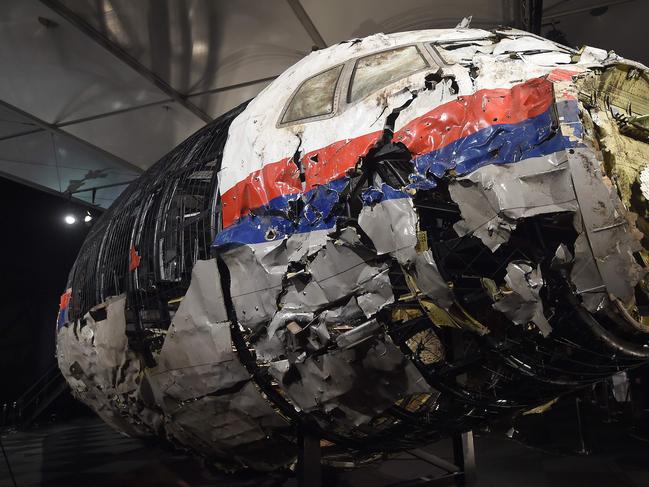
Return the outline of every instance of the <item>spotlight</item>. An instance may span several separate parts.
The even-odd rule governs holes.
[[[89,213],[87,213],[84,218],[84,222],[88,223],[89,222],[92,220],[92,215]]]
[[[70,214],[68,215],[66,215],[64,219],[65,223],[69,225],[72,225],[76,223],[76,217]]]

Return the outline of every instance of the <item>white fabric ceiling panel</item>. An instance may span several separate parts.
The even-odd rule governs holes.
[[[106,37],[124,49],[141,63],[183,94],[194,93],[279,74],[310,51],[313,43],[285,0],[204,0],[140,2],[129,0],[96,1],[86,0],[64,0],[64,4]]]
[[[70,191],[130,181],[137,177],[138,173],[127,168],[116,166],[112,159],[105,159],[95,150],[64,135],[60,135],[45,131],[33,133],[0,141],[0,172],[34,183],[59,192]]]
[[[35,0],[2,0],[0,11],[0,63],[3,72],[0,78],[0,98],[46,122],[54,123],[96,115],[162,100],[169,98],[131,68],[91,40],[75,27]],[[42,24],[49,21],[57,23],[48,26]]]
[[[479,27],[511,23],[514,9],[520,0],[410,0],[402,2],[391,0],[330,0],[326,1],[316,0],[301,0],[304,8],[328,45],[356,37],[362,37],[379,32],[389,33],[401,31],[435,28],[451,28],[458,24],[465,16],[473,15],[472,27]]]
[[[190,100],[211,116],[215,118],[244,102],[249,100],[254,97],[271,82],[270,81],[259,83],[238,88],[231,89],[224,92],[211,93],[190,97]]]
[[[27,118],[20,115],[0,105],[0,139],[13,136],[19,134],[33,131],[39,128],[31,121]]]
[[[70,133],[102,149],[144,169],[149,167],[193,132],[203,126],[204,122],[183,107],[175,103],[167,103],[162,105],[157,105],[65,127],[65,131]]]

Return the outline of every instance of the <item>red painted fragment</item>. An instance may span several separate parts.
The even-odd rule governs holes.
[[[140,259],[141,259],[137,251],[134,246],[131,246],[129,257],[129,271],[131,272],[138,268],[140,263]]]
[[[69,288],[61,295],[60,299],[60,303],[59,310],[61,311],[65,309],[69,306],[70,299],[71,299],[72,290],[73,289]]]

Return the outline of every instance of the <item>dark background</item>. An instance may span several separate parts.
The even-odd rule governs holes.
[[[71,201],[0,177],[0,215],[1,219],[0,246],[0,338],[0,404],[14,400],[33,383],[54,361],[55,328],[60,296],[65,289],[67,276],[91,224],[80,222],[74,225],[64,224],[63,217],[71,212],[82,218],[88,208]],[[96,210],[92,210],[95,219],[99,216]]]

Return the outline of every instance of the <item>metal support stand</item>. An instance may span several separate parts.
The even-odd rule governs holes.
[[[454,459],[462,474],[456,478],[457,485],[468,487],[476,486],[477,478],[474,443],[473,436],[473,431],[468,432],[453,436],[453,441]]]
[[[576,409],[577,423],[579,439],[579,450],[576,452],[583,455],[591,454],[587,447],[585,438],[582,420],[581,407],[581,400],[578,396],[575,400]]]
[[[0,438],[0,448],[4,457],[7,466],[8,472],[12,481],[14,487],[17,487],[17,485],[14,474],[12,470],[10,462],[2,441],[1,436]]]
[[[443,480],[453,478],[457,486],[468,487],[475,487],[477,483],[476,466],[473,433],[469,432],[458,434],[452,437],[454,464],[426,451],[419,449],[408,450],[407,453],[444,471],[441,475],[422,477],[392,485],[392,487],[411,487],[429,485]],[[300,429],[298,436],[297,487],[322,487],[322,476],[320,438]]]
[[[456,485],[464,487],[475,487],[477,481],[475,455],[473,437],[473,433],[470,431],[465,433],[457,434],[452,437],[454,463],[449,462],[435,455],[420,449],[409,450],[407,453],[436,467],[444,471],[441,475],[437,474],[401,482],[395,484],[391,484],[390,487],[417,487],[427,485],[433,485],[441,481],[452,479]]]
[[[300,428],[298,435],[298,451],[297,474],[297,481],[298,487],[322,487],[321,451],[319,438]]]

